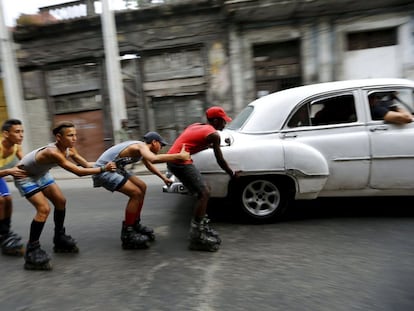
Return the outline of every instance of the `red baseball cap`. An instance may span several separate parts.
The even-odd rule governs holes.
[[[224,119],[227,122],[233,121],[232,120],[226,113],[222,107],[217,106],[213,106],[206,110],[206,115],[207,119],[211,119],[218,118]]]

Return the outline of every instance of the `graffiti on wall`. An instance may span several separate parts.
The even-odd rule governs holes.
[[[210,83],[212,99],[214,101],[221,101],[227,96],[230,89],[229,66],[227,57],[223,45],[219,42],[215,42],[211,47],[209,54],[210,76]]]

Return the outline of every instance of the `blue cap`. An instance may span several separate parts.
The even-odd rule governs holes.
[[[155,140],[161,143],[162,146],[165,146],[169,144],[161,137],[161,135],[156,132],[149,132],[145,134],[144,137],[143,137],[146,143],[150,143],[154,140]]]

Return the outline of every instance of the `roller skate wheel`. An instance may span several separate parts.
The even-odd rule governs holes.
[[[70,249],[60,248],[55,246],[53,249],[55,253],[79,253],[79,248],[76,246]]]
[[[150,242],[156,241],[155,240],[155,234],[148,234],[147,236]]]
[[[37,264],[29,263],[26,262],[24,265],[24,269],[29,270],[47,271],[52,270],[52,266],[50,262],[45,263],[41,264]]]
[[[124,243],[122,244],[122,248],[125,250],[142,249],[148,249],[150,246],[149,242],[147,241],[141,244],[136,244]]]
[[[190,243],[188,248],[190,249],[188,250],[203,251],[216,252],[219,248],[219,244],[209,245],[204,244]]]
[[[24,255],[25,251],[26,250],[22,247],[23,248],[6,249],[2,249],[2,254],[5,255],[12,256],[16,256],[20,257]]]

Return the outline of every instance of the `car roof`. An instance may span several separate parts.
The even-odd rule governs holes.
[[[280,91],[264,96],[253,101],[247,106],[254,106],[255,108],[254,114],[258,114],[253,119],[266,120],[266,116],[272,115],[272,122],[274,125],[278,124],[281,126],[283,122],[292,109],[300,102],[311,96],[320,95],[330,92],[348,90],[352,90],[360,88],[385,87],[389,86],[394,87],[403,86],[414,87],[414,81],[406,79],[392,78],[378,78],[374,79],[367,79],[349,80],[329,82],[319,83],[296,87]],[[250,131],[248,126],[244,130]]]
[[[319,83],[301,86],[287,89],[270,94],[257,99],[250,104],[256,104],[262,101],[267,101],[273,97],[283,97],[287,96],[299,99],[304,99],[310,96],[327,92],[359,88],[366,88],[380,86],[414,86],[414,81],[406,79],[390,78],[378,78],[374,79],[369,79],[349,80],[329,82]]]

